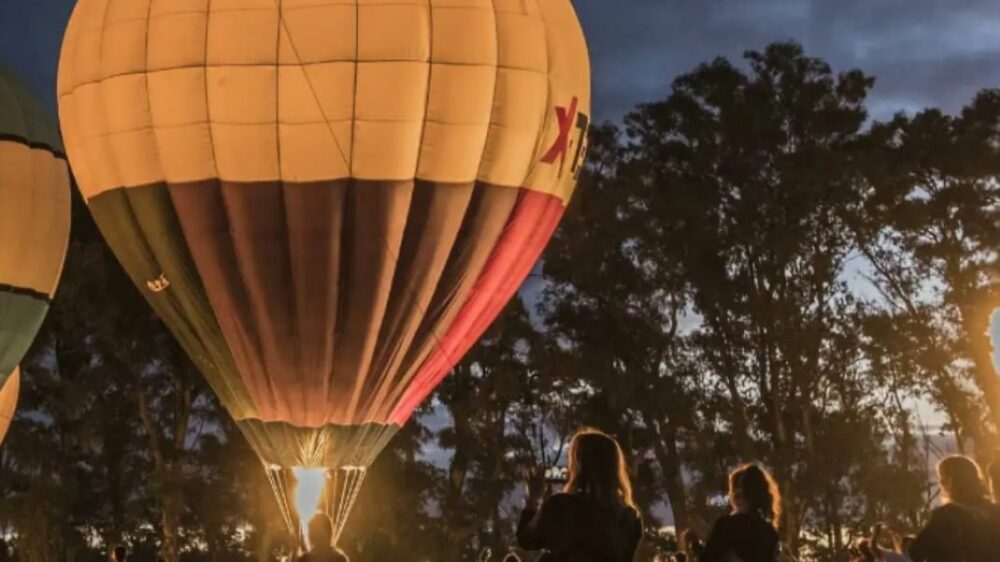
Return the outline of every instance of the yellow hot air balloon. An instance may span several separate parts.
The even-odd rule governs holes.
[[[385,444],[491,323],[530,271],[561,218],[584,157],[590,98],[588,53],[581,27],[569,0],[79,0],[66,32],[59,72],[60,118],[73,170],[94,217],[124,267],[197,364],[271,472],[282,505],[291,504],[281,471],[290,467],[330,469],[338,534],[365,471]]]
[[[60,275],[68,243],[70,219],[70,187],[68,170],[58,132],[37,101],[11,71],[0,66],[0,442],[5,435],[13,415],[19,388],[17,365],[29,348],[47,312]]]

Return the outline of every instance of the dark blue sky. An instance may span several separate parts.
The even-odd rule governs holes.
[[[803,43],[810,54],[828,59],[837,70],[856,66],[879,78],[869,106],[875,117],[885,117],[898,110],[936,106],[954,112],[983,87],[1000,86],[1000,3],[995,0],[576,0],[591,46],[594,64],[595,116],[598,120],[616,119],[638,102],[662,97],[673,77],[717,55],[737,57],[747,48],[760,48],[774,40],[794,39]],[[20,72],[49,103],[53,104],[54,77],[62,31],[74,0],[0,0],[0,59]]]

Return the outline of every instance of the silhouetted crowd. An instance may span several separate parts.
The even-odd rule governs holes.
[[[546,482],[539,478],[529,483],[528,498],[517,529],[517,540],[523,549],[545,551],[539,562],[632,562],[642,535],[642,522],[634,504],[625,458],[619,445],[612,437],[595,430],[583,430],[574,437],[569,452],[569,479],[561,493],[549,496]],[[1000,465],[993,464],[986,475],[972,458],[955,455],[942,459],[937,468],[942,503],[934,509],[920,532],[911,536],[895,533],[883,525],[876,525],[869,534],[850,547],[850,562],[1000,562]],[[771,475],[759,465],[751,463],[737,467],[730,473],[728,489],[729,513],[718,519],[704,541],[690,530],[680,536],[682,550],[672,555],[670,562],[791,562],[795,559],[780,539],[782,504],[779,486]]]
[[[543,552],[538,562],[632,562],[643,535],[643,524],[633,496],[625,455],[615,438],[594,429],[583,429],[574,436],[569,449],[568,479],[557,494],[543,471],[532,471],[528,480],[526,503],[517,526],[517,543],[522,550]],[[985,474],[973,459],[956,454],[940,461],[937,470],[942,499],[917,535],[902,535],[880,524],[850,547],[850,562],[1000,562],[1000,464],[993,464]],[[779,535],[782,512],[781,492],[774,478],[760,465],[752,463],[737,467],[730,473],[728,491],[729,512],[717,520],[704,540],[688,529],[679,538],[680,550],[671,556],[668,562],[795,562]],[[333,544],[333,524],[329,517],[321,512],[308,522],[308,551],[299,556],[296,562],[348,562],[348,557]],[[113,562],[127,562],[125,547],[116,547],[108,558]],[[6,544],[0,543],[0,562],[11,559]],[[507,554],[502,562],[520,562],[516,554]],[[488,562],[493,556],[486,550],[479,562]]]

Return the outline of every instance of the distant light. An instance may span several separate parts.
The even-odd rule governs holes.
[[[297,481],[295,491],[295,505],[298,513],[304,545],[307,549],[311,548],[308,535],[308,522],[319,510],[319,501],[322,496],[323,490],[326,480],[326,470],[321,468],[304,468],[299,467],[292,469]]]

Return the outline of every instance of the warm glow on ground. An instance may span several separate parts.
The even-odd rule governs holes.
[[[304,545],[307,549],[311,548],[308,535],[308,521],[317,513],[319,503],[326,480],[326,470],[321,468],[304,468],[299,467],[292,469],[297,481],[295,491],[295,505],[299,518]]]

